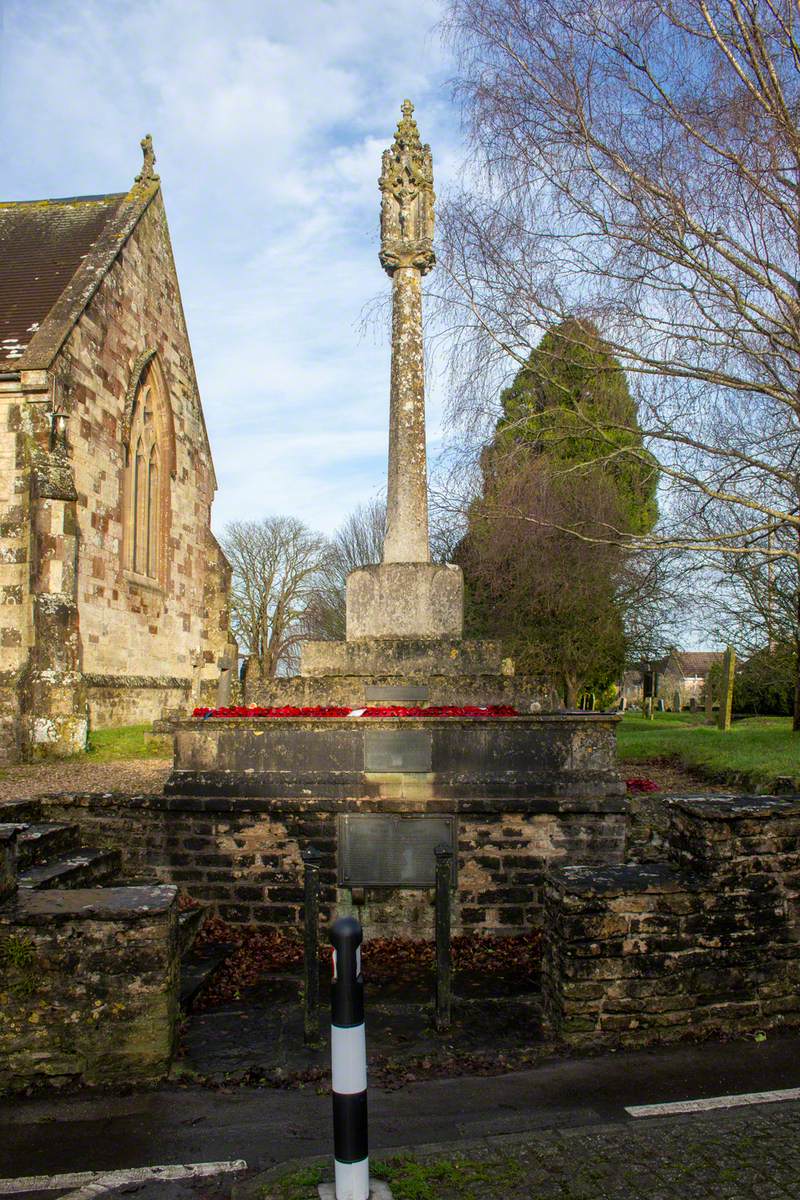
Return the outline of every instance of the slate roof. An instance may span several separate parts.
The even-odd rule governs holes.
[[[674,651],[668,655],[658,660],[653,660],[652,665],[658,674],[664,674],[671,668],[677,668],[684,678],[698,677],[705,678],[713,664],[721,661],[723,657],[723,652],[700,651]],[[643,663],[636,667],[632,668],[624,673],[626,680],[629,675],[631,684],[640,679],[643,668]]]
[[[712,666],[723,659],[723,652],[679,652],[676,656],[682,670],[684,677],[705,677]]]
[[[0,369],[19,371],[48,369],[139,221],[160,190],[159,178],[144,170],[128,193],[34,201],[0,202]]]
[[[0,203],[0,361],[12,368],[23,355],[27,347],[109,221],[118,212],[126,193],[25,202]]]

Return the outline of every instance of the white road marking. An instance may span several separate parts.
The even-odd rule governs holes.
[[[218,1174],[245,1170],[247,1166],[245,1159],[228,1161],[187,1164],[161,1165],[103,1172],[79,1172],[56,1175],[21,1177],[14,1179],[0,1179],[0,1195],[12,1195],[16,1193],[61,1190],[71,1190],[97,1184],[110,1188],[136,1182],[159,1180],[169,1181],[210,1176]]]
[[[625,1111],[634,1118],[664,1116],[743,1106],[762,1104],[800,1099],[800,1088],[785,1089],[753,1093],[747,1093],[713,1097],[702,1099],[626,1107]]]

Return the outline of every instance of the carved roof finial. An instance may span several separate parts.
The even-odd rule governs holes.
[[[395,145],[401,149],[414,149],[421,148],[421,140],[416,122],[413,118],[414,104],[407,98],[401,105],[402,118],[398,123],[395,138]]]
[[[159,181],[159,175],[153,170],[156,159],[153,148],[152,137],[149,133],[142,138],[140,143],[143,154],[143,163],[142,170],[135,176],[135,182],[146,184]]]

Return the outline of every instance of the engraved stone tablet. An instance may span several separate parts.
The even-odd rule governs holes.
[[[427,772],[431,771],[432,755],[431,733],[427,730],[412,730],[365,730],[364,752],[365,771],[385,773],[390,772]]]
[[[448,816],[410,816],[399,814],[343,814],[338,817],[338,882],[341,887],[387,887],[426,888],[435,886],[435,847],[443,841],[454,850],[452,882],[456,886],[456,818]]]
[[[388,686],[366,685],[365,690],[365,696],[368,704],[384,704],[420,706],[426,702],[428,697],[428,689],[423,686]]]

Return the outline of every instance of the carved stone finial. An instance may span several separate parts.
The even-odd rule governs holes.
[[[153,182],[157,182],[160,177],[153,169],[156,159],[153,148],[152,137],[149,133],[142,138],[140,143],[143,154],[143,164],[142,169],[139,174],[135,177],[135,182],[147,184]]]
[[[384,151],[379,185],[382,193],[380,262],[390,275],[400,266],[413,266],[424,274],[436,264],[433,250],[434,202],[432,159],[430,146],[421,142],[417,124],[413,117],[414,105],[406,99],[401,106],[402,118],[398,123],[392,147]]]

